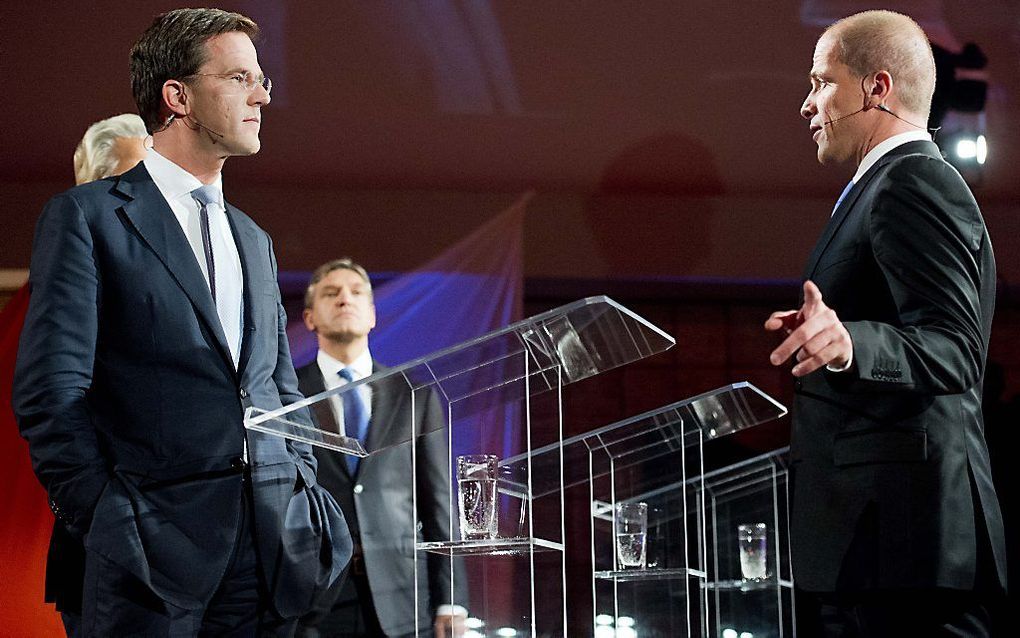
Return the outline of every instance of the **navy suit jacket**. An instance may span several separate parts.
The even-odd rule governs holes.
[[[100,554],[132,573],[163,599],[180,607],[196,609],[206,605],[224,572],[236,536],[242,502],[242,450],[247,437],[258,558],[278,612],[287,617],[303,613],[317,593],[335,579],[349,559],[352,545],[337,503],[315,483],[316,463],[309,447],[269,435],[244,431],[243,418],[247,405],[270,410],[301,399],[291,362],[271,240],[251,219],[227,203],[226,212],[241,259],[244,283],[242,343],[238,368],[234,367],[206,280],[174,214],[142,163],[124,175],[79,186],[51,199],[38,222],[30,272],[31,297],[16,364],[13,404],[22,435],[27,439],[35,471],[47,491],[53,511],[68,533],[54,534],[54,543],[84,542],[87,556]],[[304,412],[292,418],[310,420]]]
[[[979,208],[964,180],[941,156],[933,142],[906,143],[881,158],[851,190],[835,212],[809,260],[804,276],[814,281],[853,337],[854,361],[851,370],[839,373],[819,370],[796,382],[791,446],[793,489],[791,524],[794,576],[801,588],[816,592],[935,588],[965,589],[1005,585],[1003,522],[992,484],[981,410],[982,383],[993,314],[996,276],[992,249]]]

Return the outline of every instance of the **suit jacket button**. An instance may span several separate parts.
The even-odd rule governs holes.
[[[249,395],[247,390],[244,388],[240,388],[239,393],[240,398],[243,399],[247,399]]]
[[[246,461],[242,457],[238,457],[231,460],[230,464],[231,468],[239,472],[243,471],[247,465]]]
[[[360,484],[356,484],[353,488],[353,492],[356,494],[361,494],[364,490],[364,489],[363,485],[359,483]]]

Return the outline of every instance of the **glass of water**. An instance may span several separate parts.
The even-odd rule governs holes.
[[[494,539],[497,535],[498,527],[497,504],[497,477],[498,457],[491,455],[465,455],[457,457],[457,469],[459,517],[462,540]]]
[[[767,527],[765,523],[753,523],[751,524],[740,524],[737,528],[741,576],[744,580],[753,581],[760,581],[768,578],[767,561]]]
[[[615,521],[615,532],[618,562],[621,568],[644,568],[646,564],[647,512],[647,504],[643,502],[635,503],[620,503],[616,504]]]

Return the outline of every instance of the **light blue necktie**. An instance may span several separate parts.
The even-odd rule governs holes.
[[[213,185],[206,185],[191,191],[191,194],[200,206],[200,220],[201,236],[207,268],[211,295],[215,303],[216,297],[216,281],[214,259],[212,246],[208,208],[209,203],[219,203],[219,192]]]
[[[841,193],[837,200],[832,212],[833,215],[839,207],[854,185],[853,179],[846,186]]]
[[[359,390],[355,389],[342,395],[343,403],[344,424],[346,436],[355,438],[364,445],[368,424],[368,411],[364,399]],[[352,455],[347,455],[346,460],[349,471],[352,476],[356,474],[360,458]],[[354,380],[353,371],[348,367],[339,371],[338,375],[350,383]]]

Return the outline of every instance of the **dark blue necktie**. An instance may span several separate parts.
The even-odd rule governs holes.
[[[854,183],[852,179],[846,186],[841,193],[833,209],[832,214],[834,214],[850,191],[853,187]]]
[[[364,445],[368,424],[368,411],[363,397],[357,388],[342,395],[345,433],[349,437],[355,438]],[[352,476],[356,474],[360,458],[352,455],[347,455],[346,459],[348,468]],[[338,374],[349,383],[354,380],[353,372],[350,367],[340,370]]]
[[[208,204],[219,201],[219,194],[215,186],[207,185],[191,191],[191,195],[200,205],[200,220],[202,241],[208,273],[209,285],[213,300],[216,300],[215,270],[211,239],[208,209]]]

